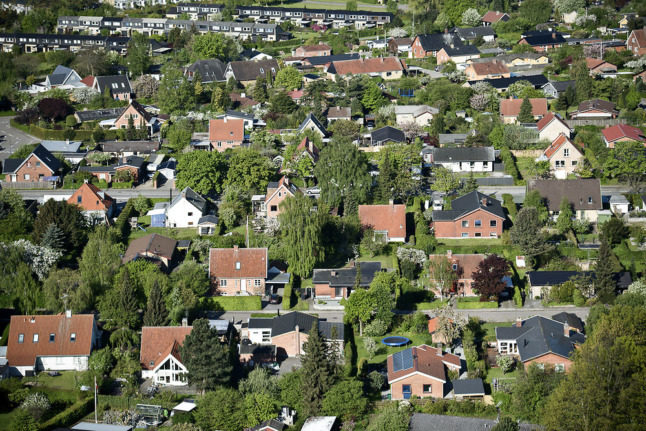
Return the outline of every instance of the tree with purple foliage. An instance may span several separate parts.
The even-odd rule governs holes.
[[[480,295],[480,301],[486,301],[492,299],[497,300],[501,292],[505,289],[506,285],[502,278],[509,274],[509,265],[506,259],[493,254],[486,257],[478,266],[476,270],[471,274],[474,281],[471,288]]]
[[[42,118],[54,122],[59,121],[65,119],[67,115],[71,113],[72,111],[71,107],[64,101],[60,99],[52,98],[43,98],[38,104],[38,109]]]

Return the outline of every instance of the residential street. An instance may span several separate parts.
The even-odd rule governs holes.
[[[131,198],[142,195],[151,198],[165,198],[169,197],[171,192],[173,193],[173,197],[177,193],[175,189],[171,188],[171,183],[167,183],[161,187],[156,189],[152,188],[150,181],[145,184],[133,189],[108,189],[107,193],[119,202],[124,202]],[[44,195],[70,195],[74,190],[59,189],[57,190],[17,190],[17,191],[24,199],[31,199],[42,200]]]
[[[21,146],[38,142],[37,138],[25,133],[20,130],[10,126],[9,122],[12,117],[0,117],[0,161],[3,161],[7,158]]]

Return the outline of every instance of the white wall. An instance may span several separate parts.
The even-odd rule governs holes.
[[[88,356],[57,356],[53,357],[39,357],[37,360],[37,366],[38,370],[49,370],[64,371],[66,370],[83,371],[87,370],[88,366]]]
[[[191,227],[196,227],[200,218],[202,217],[202,213],[185,199],[182,199],[173,206],[168,208],[166,223],[167,227],[176,227],[180,228]],[[187,215],[192,212],[191,216]]]
[[[450,163],[438,163],[453,172],[493,172],[493,162],[487,162],[486,168],[484,165],[485,162],[474,162],[474,167],[470,168],[470,162],[454,162]]]
[[[269,331],[270,335],[270,340],[271,338],[271,329],[269,328],[252,328],[254,329],[249,329],[249,340],[254,344],[265,344],[269,343],[267,341],[263,342],[262,332],[265,331]]]

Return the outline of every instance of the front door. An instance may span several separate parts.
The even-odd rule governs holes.
[[[247,290],[247,286],[245,280],[240,280],[241,291],[244,292],[248,291]]]
[[[410,399],[411,395],[411,386],[409,385],[402,385],[402,390],[404,399]]]

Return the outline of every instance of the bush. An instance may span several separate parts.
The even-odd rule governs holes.
[[[515,363],[515,362],[514,358],[510,355],[498,355],[496,358],[496,363],[504,373],[508,373],[512,370]]]
[[[373,371],[368,374],[366,383],[368,387],[368,391],[373,393],[378,392],[383,388],[386,383],[386,378],[382,374],[377,371]]]
[[[130,229],[129,218],[134,216],[133,200],[129,199],[115,222],[114,227],[121,236],[121,241],[123,242],[127,241],[127,239],[130,233]]]
[[[377,319],[372,322],[366,325],[364,329],[364,335],[371,337],[375,337],[384,335],[388,329],[388,325],[382,320]]]
[[[252,310],[262,310],[262,304],[260,296],[216,296],[218,297],[201,298],[201,301],[203,308],[213,311],[229,311]]]
[[[40,429],[45,430],[61,427],[69,427],[80,420],[92,411],[94,403],[92,398],[87,398],[74,404],[67,409],[41,424]]]
[[[513,200],[513,196],[510,194],[504,194],[502,195],[503,201],[503,205],[507,210],[511,220],[513,221],[517,213],[517,207],[514,201]]]
[[[174,425],[177,424],[194,423],[195,421],[191,412],[176,412],[172,417],[172,422]]]
[[[523,305],[522,295],[519,287],[515,285],[514,289],[514,293],[513,298],[514,302],[517,307],[522,307]]]
[[[582,294],[578,289],[575,289],[572,296],[574,304],[579,307],[584,306],[586,301],[584,296]]]
[[[366,374],[368,365],[367,358],[361,358],[358,364],[358,370],[357,375],[359,376],[363,376]]]
[[[405,315],[402,320],[402,322],[399,327],[399,330],[403,332],[409,332],[419,334],[426,334],[428,331],[428,317],[424,313],[420,312],[416,312],[414,313]]]

